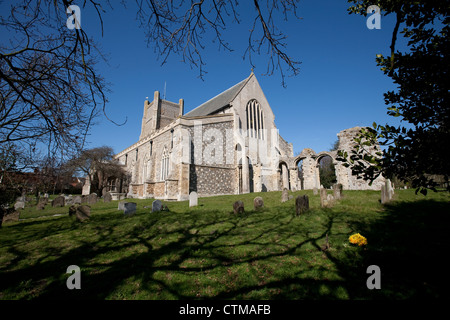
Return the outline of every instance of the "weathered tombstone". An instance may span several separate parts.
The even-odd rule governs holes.
[[[193,207],[198,205],[198,196],[197,192],[193,191],[189,194],[189,207]]]
[[[17,201],[16,202],[14,206],[15,211],[16,210],[20,209],[24,209],[25,207],[25,201],[19,200]]]
[[[93,204],[97,203],[98,200],[97,195],[96,193],[91,193],[91,194],[87,196],[87,202],[89,205],[93,205]]]
[[[20,216],[20,212],[16,210],[12,212],[8,211],[5,213],[2,219],[2,224],[10,222],[15,222],[19,221]]]
[[[159,200],[154,200],[152,203],[152,212],[157,212],[161,211],[162,207],[162,202]]]
[[[73,201],[74,206],[76,204],[80,204],[82,203],[82,199],[81,196],[75,196],[73,200]]]
[[[137,204],[133,202],[127,202],[123,204],[124,208],[124,214],[127,215],[131,215],[135,213],[136,212]]]
[[[255,210],[259,210],[259,209],[263,208],[264,204],[263,198],[261,197],[255,197],[254,200],[254,208]]]
[[[296,199],[296,215],[298,216],[305,212],[305,211],[309,210],[309,199],[307,195],[299,195]]]
[[[60,196],[56,197],[53,201],[52,199],[51,205],[52,203],[52,207],[64,207],[65,205],[65,200],[64,196]]]
[[[120,201],[118,204],[118,210],[122,210],[123,212],[125,204],[126,203],[128,202],[125,201]]]
[[[284,188],[282,192],[281,202],[285,202],[289,200],[289,198],[288,189],[286,188]]]
[[[332,206],[334,201],[335,200],[333,195],[329,194],[327,194],[327,202],[328,206]]]
[[[106,192],[103,197],[105,203],[108,203],[112,201],[112,198],[111,193],[107,192]]]
[[[71,205],[69,208],[69,216],[74,216],[76,215],[77,207],[79,206],[75,205]]]
[[[240,200],[236,201],[233,205],[233,210],[234,214],[243,213],[244,213],[244,203],[241,201]]]
[[[69,205],[69,206],[74,204],[74,199],[71,195],[66,197],[65,198],[65,205]]]
[[[90,213],[91,207],[87,205],[81,205],[76,208],[76,212],[75,215],[77,220],[81,222],[86,220],[90,218],[91,212]]]
[[[44,209],[46,204],[47,204],[47,198],[40,198],[40,199],[36,207],[37,210],[42,210]]]
[[[321,207],[326,207],[328,205],[327,196],[327,190],[323,188],[321,188],[320,191]]]
[[[340,184],[334,184],[333,187],[333,194],[335,199],[338,200],[342,198],[342,191],[343,187],[342,184],[338,183]]]
[[[319,191],[318,193],[318,188],[314,187],[313,190],[313,195],[318,195]]]
[[[393,189],[391,183],[389,179],[386,179],[384,184],[381,186],[381,203],[383,204],[387,203],[392,199],[393,193]]]

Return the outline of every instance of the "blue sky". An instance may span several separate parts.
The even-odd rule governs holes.
[[[381,29],[367,29],[365,17],[346,13],[349,5],[346,1],[331,0],[327,1],[300,1],[298,13],[302,20],[292,18],[287,22],[281,21],[280,28],[287,36],[287,51],[292,58],[302,62],[299,75],[286,78],[287,88],[282,87],[279,73],[264,77],[268,58],[254,56],[255,74],[275,114],[275,122],[283,138],[293,144],[295,154],[305,148],[311,148],[317,152],[328,150],[336,139],[339,131],[350,127],[370,125],[375,121],[381,124],[397,124],[396,119],[387,116],[382,93],[395,88],[392,82],[376,65],[375,58],[377,53],[388,55],[394,21],[389,17],[381,17]],[[144,101],[146,97],[152,98],[155,90],[159,90],[162,95],[166,85],[166,100],[177,102],[181,97],[185,102],[185,112],[189,111],[247,77],[251,71],[251,64],[243,56],[248,37],[248,23],[252,16],[250,3],[241,1],[240,5],[242,25],[233,25],[224,32],[224,37],[231,45],[235,52],[218,51],[218,45],[206,40],[203,56],[207,73],[203,80],[198,78],[199,71],[180,61],[181,57],[173,55],[163,67],[151,46],[147,46],[144,31],[135,19],[135,8],[130,4],[126,9],[117,4],[113,10],[105,6],[103,38],[99,32],[100,23],[95,13],[82,11],[82,28],[100,44],[102,51],[109,56],[108,64],[100,63],[99,70],[110,84],[112,92],[108,95],[107,116],[119,123],[128,120],[124,126],[116,126],[103,116],[91,130],[88,147],[110,145],[117,153],[139,140]]]

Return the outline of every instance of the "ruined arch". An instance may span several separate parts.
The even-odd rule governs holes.
[[[279,189],[282,190],[286,187],[289,191],[291,189],[290,186],[290,176],[288,162],[283,160],[280,160],[278,166],[278,181]]]
[[[335,154],[332,152],[328,152],[320,152],[315,159],[317,171],[316,172],[316,176],[318,180],[317,184],[327,189],[332,187],[333,184],[337,183],[338,176],[336,159],[335,158]]]

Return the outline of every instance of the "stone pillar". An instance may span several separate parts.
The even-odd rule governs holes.
[[[249,187],[249,165],[247,156],[244,154],[243,153],[242,162],[242,193],[248,193],[250,192]]]
[[[178,191],[178,201],[181,201],[189,199],[189,185],[190,169],[190,165],[185,163],[180,163],[179,166],[179,170]]]
[[[281,165],[282,185],[283,183],[282,188],[287,188],[289,191],[289,175],[287,166],[284,163]]]
[[[298,189],[298,172],[296,168],[290,168],[289,171],[289,177],[291,189],[291,191],[297,191]]]
[[[179,112],[179,116],[182,116],[184,113],[184,99],[179,99],[179,105],[180,107]]]

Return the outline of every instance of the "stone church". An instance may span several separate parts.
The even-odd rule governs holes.
[[[305,149],[295,157],[292,144],[287,142],[280,136],[275,123],[275,116],[263,91],[253,71],[248,77],[202,104],[188,113],[184,113],[184,101],[172,102],[161,99],[159,91],[154,92],[153,101],[146,100],[144,104],[141,133],[137,142],[114,156],[126,169],[129,174],[128,181],[110,181],[108,188],[110,192],[126,193],[128,197],[139,198],[153,198],[171,200],[187,200],[190,192],[195,191],[201,196],[219,195],[281,190],[285,188],[292,190],[320,188],[319,162],[322,157],[330,156],[335,166],[337,182],[342,184],[344,189],[380,189],[382,178],[371,186],[351,175],[351,171],[336,161],[336,151],[315,153],[312,149]],[[357,127],[339,132],[339,148],[350,149],[353,137],[361,129]]]

